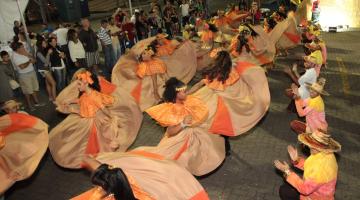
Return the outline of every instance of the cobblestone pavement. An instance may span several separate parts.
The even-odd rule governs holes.
[[[272,100],[269,112],[262,121],[245,135],[231,139],[232,153],[218,170],[208,176],[198,178],[213,200],[267,200],[278,199],[278,189],[282,182],[281,176],[274,170],[273,163],[274,159],[288,160],[286,146],[290,144],[297,145],[296,135],[289,129],[289,123],[292,119],[296,119],[296,115],[287,113],[285,109],[289,100],[283,95],[283,91],[290,85],[290,80],[282,73],[283,68],[300,59],[302,50],[298,48],[291,51],[291,55],[286,58],[277,59],[275,69],[269,73],[269,80]],[[336,195],[336,199],[345,200],[355,200],[360,199],[360,171],[359,154],[360,138],[359,132],[360,110],[359,104],[360,96],[360,70],[359,65],[360,45],[359,40],[360,32],[348,32],[344,33],[324,34],[323,37],[328,46],[329,58],[328,66],[321,75],[327,79],[326,90],[332,95],[324,98],[326,106],[327,117],[333,137],[342,144],[343,151],[337,155],[339,166],[339,174]],[[90,187],[89,174],[81,170],[66,170],[56,166],[48,152],[35,174],[29,179],[15,184],[6,195],[7,200],[41,200],[45,199],[58,200],[66,199],[82,192]],[[154,123],[150,118],[146,116],[138,137],[133,147],[144,145],[156,145],[162,136],[163,129]],[[34,113],[49,123],[51,128],[65,117],[56,113],[53,106],[47,106]]]

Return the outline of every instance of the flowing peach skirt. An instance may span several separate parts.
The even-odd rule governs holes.
[[[277,43],[276,42],[276,47],[279,49],[288,49],[293,48],[300,44],[301,40],[301,36],[297,29],[297,27],[295,19],[293,16],[289,16],[285,21],[286,22],[281,22],[276,25],[277,26],[287,26],[286,30],[284,32],[281,36]]]
[[[143,116],[138,106],[130,95],[123,88],[117,87],[111,95],[115,98],[115,103],[108,108],[112,116],[111,118],[107,117],[100,109],[96,114],[95,118],[84,118],[77,114],[71,114],[63,121],[50,131],[50,141],[49,148],[55,161],[62,167],[71,168],[80,168],[81,160],[86,151],[90,135],[95,133],[100,152],[106,152],[111,151],[122,152],[126,151],[135,140],[141,125]],[[56,100],[61,105],[68,95],[74,97],[78,96],[78,92],[74,85],[77,83],[72,83],[60,93]],[[65,113],[68,111],[63,106],[58,106],[58,110]],[[80,106],[77,105],[71,105],[76,109]],[[119,146],[115,149],[112,145]]]
[[[157,155],[143,155],[128,153],[106,153],[104,154],[100,154],[97,158],[100,162],[108,164],[122,169],[126,175],[130,176],[134,179],[139,187],[145,192],[149,194],[152,198],[160,200],[165,200],[169,199],[174,200],[209,200],[208,196],[204,189],[196,179],[186,170],[171,160],[164,159]]]
[[[136,152],[141,151],[148,152],[158,154],[163,156],[168,159],[174,160],[181,166],[187,169],[191,173],[197,176],[201,176],[209,173],[216,169],[223,161],[225,157],[224,139],[221,136],[212,134],[209,133],[206,128],[194,127],[196,128],[187,128],[183,130],[175,136],[169,137],[165,132],[165,135],[158,145],[154,147],[139,147],[133,150]]]
[[[145,77],[141,79],[136,75],[135,71],[138,63],[133,52],[130,53],[121,57],[113,69],[112,78],[112,83],[123,88],[134,97],[140,108],[143,111],[154,105],[158,102],[154,95],[154,86],[151,77]],[[168,78],[173,76],[186,83],[187,83],[192,79],[196,72],[196,50],[193,44],[189,41],[186,41],[178,46],[172,55],[160,57],[161,60],[164,61],[167,67],[167,74],[157,74],[157,90],[160,96],[162,95],[165,83]],[[139,41],[134,48],[138,49],[142,45],[143,41]]]
[[[41,120],[32,116],[24,114],[20,114],[22,118],[14,118],[9,115],[2,116],[0,119],[0,132],[7,134],[4,136],[5,144],[0,150],[0,194],[2,194],[12,185],[17,181],[23,180],[29,178],[34,173],[47,149],[48,145],[48,125]],[[32,126],[26,127],[19,129],[15,128],[20,124],[15,120],[21,120],[20,125],[29,119],[33,122]]]
[[[236,136],[245,133],[256,125],[266,113],[270,104],[270,93],[267,79],[263,69],[258,66],[253,66],[246,69],[241,75],[240,79],[234,84],[228,87],[223,91],[217,91],[205,86],[195,93],[194,96],[199,98],[206,103],[209,110],[209,116],[206,122],[200,126],[204,127],[208,127],[210,133],[220,134],[230,136]]]

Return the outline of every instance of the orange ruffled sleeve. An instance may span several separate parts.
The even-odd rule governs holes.
[[[206,104],[199,99],[195,97],[191,96],[187,96],[187,98],[184,104],[170,103],[164,103],[150,108],[146,110],[149,115],[161,125],[165,127],[170,126],[178,125],[183,121],[186,116],[191,115],[192,117],[192,126],[197,125],[204,121],[208,115],[208,109],[206,106]]]
[[[155,55],[160,56],[165,56],[172,55],[175,50],[177,47],[171,43],[171,41],[167,39],[163,39],[164,44],[158,47],[157,50],[157,54]]]
[[[213,40],[215,36],[215,35],[212,31],[206,30],[208,31],[203,31],[201,34],[201,41],[204,42],[209,42]]]
[[[88,94],[84,93],[80,98],[79,101],[80,109],[80,113],[79,113],[82,117],[89,118],[94,117],[97,111],[100,109],[104,108],[105,106],[113,104],[114,100],[112,96],[101,93],[93,90]]]
[[[148,61],[144,61],[139,64],[137,68],[136,74],[141,78],[142,78],[145,76],[150,76],[156,74],[161,74],[166,73],[166,65],[162,60],[155,58],[151,59],[153,60]]]
[[[211,81],[207,79],[203,79],[204,82],[207,86],[208,87],[215,90],[224,91],[226,87],[230,86],[237,82],[238,81],[240,77],[237,71],[233,68],[232,69],[227,80],[223,83],[222,81],[217,81],[219,80],[215,79],[214,80],[210,82]]]

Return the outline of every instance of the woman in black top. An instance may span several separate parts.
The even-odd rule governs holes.
[[[48,40],[48,44],[49,44],[48,48],[52,50],[52,53],[50,55],[50,60],[51,66],[55,76],[57,84],[56,85],[57,90],[60,91],[65,88],[66,82],[66,71],[65,64],[63,59],[65,59],[65,55],[64,52],[60,51],[60,49],[57,45],[57,41],[56,38],[52,37],[51,36]]]
[[[47,49],[48,46],[46,41],[44,40],[46,39],[42,39],[37,41],[36,45],[37,49],[36,54],[36,64],[38,71],[45,79],[46,89],[49,96],[49,100],[53,102],[55,101],[56,97],[56,83],[54,79],[50,70],[50,56],[53,52],[52,53],[52,49]]]
[[[147,38],[148,31],[147,29],[147,25],[145,21],[143,19],[143,13],[135,13],[135,20],[136,18],[135,26],[137,34],[138,40],[141,40]]]

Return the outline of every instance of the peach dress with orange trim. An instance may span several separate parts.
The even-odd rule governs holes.
[[[195,175],[199,176],[207,174],[216,169],[221,164],[225,157],[224,139],[218,135],[210,134],[208,131],[208,127],[206,128],[201,127],[203,121],[207,119],[208,111],[206,104],[197,98],[190,95],[183,104],[171,103],[165,103],[157,105],[145,111],[162,126],[172,126],[180,124],[187,115],[191,115],[193,119],[192,125],[189,127],[184,129],[174,136],[170,136],[166,133],[157,146],[153,147],[139,147],[134,150],[136,152],[148,152],[161,155],[168,159],[174,160],[181,166],[185,168]]]
[[[203,80],[205,86],[192,95],[204,101],[209,109],[209,115],[206,121],[200,126],[208,128],[209,132],[229,136],[236,136],[245,133],[256,125],[266,113],[270,104],[270,93],[267,79],[263,69],[260,67],[248,62],[238,62],[231,72],[228,79],[223,83],[217,80],[210,81],[206,79]]]
[[[223,33],[233,35],[237,34],[236,33],[235,29],[232,27],[233,21],[227,17],[226,16],[222,16],[224,17],[214,19],[212,20],[214,25],[218,28],[217,29]]]
[[[153,37],[138,42],[131,50],[129,54],[123,55],[118,61],[113,70],[112,77],[112,83],[122,88],[133,96],[139,106],[141,111],[143,111],[154,105],[158,102],[154,95],[154,86],[151,77],[145,77],[142,79],[138,76],[137,71],[138,63],[136,58],[149,43],[157,38]],[[159,57],[159,60],[165,64],[166,68],[166,73],[157,75],[157,89],[159,94],[162,94],[165,83],[167,77],[175,77],[187,84],[192,79],[196,72],[197,58],[195,45],[190,41],[185,41],[179,45],[171,55],[167,56]]]
[[[186,170],[173,161],[162,158],[155,158],[150,156],[127,153],[106,153],[104,154],[100,154],[97,158],[100,162],[108,164],[122,169],[126,175],[136,198],[140,200],[169,200],[167,199],[176,200],[210,200],[204,189],[196,179]],[[81,195],[70,200],[90,200],[90,198],[86,197],[86,193],[89,195],[96,193],[93,189],[85,193],[83,197]],[[103,199],[93,199],[96,200],[105,200]]]
[[[72,113],[64,120],[50,131],[50,140],[49,149],[54,159],[60,166],[68,168],[81,168],[82,156],[85,154],[95,154],[99,152],[121,152],[126,151],[129,146],[133,143],[136,137],[142,121],[142,114],[133,98],[121,88],[117,87],[112,93],[112,96],[95,91],[92,91],[88,94],[83,94],[79,100],[79,104],[69,106],[74,110],[78,110],[79,114]],[[62,92],[73,94],[69,89],[76,89],[73,82]],[[107,82],[107,91],[111,93],[112,89],[111,83]],[[106,108],[110,113],[111,117],[107,116],[101,109]],[[100,86],[105,88],[103,82],[107,80],[100,80]],[[58,97],[57,102],[62,102],[65,100]]]
[[[235,51],[238,43],[237,36],[234,37],[231,43],[231,53],[235,61],[244,61],[253,63],[257,65],[263,65],[268,64],[273,62],[275,57],[276,51],[275,45],[288,27],[290,22],[285,20],[284,25],[280,26],[276,26],[270,33],[266,33],[263,28],[264,27],[258,26],[253,26],[252,28],[259,36],[253,37],[248,41],[250,49],[250,53],[246,51],[244,46],[240,54]]]
[[[33,116],[21,113],[13,113],[15,114],[10,114],[0,117],[0,136],[3,140],[3,145],[0,149],[0,194],[2,194],[17,181],[23,180],[29,178],[34,173],[46,151],[48,146],[48,125],[41,120]]]
[[[276,47],[279,49],[288,49],[293,48],[299,45],[301,41],[301,35],[299,31],[297,29],[296,20],[294,16],[288,16],[288,18],[284,21],[280,22],[275,26],[287,26],[286,30],[285,31],[281,36],[277,43],[276,42]]]

